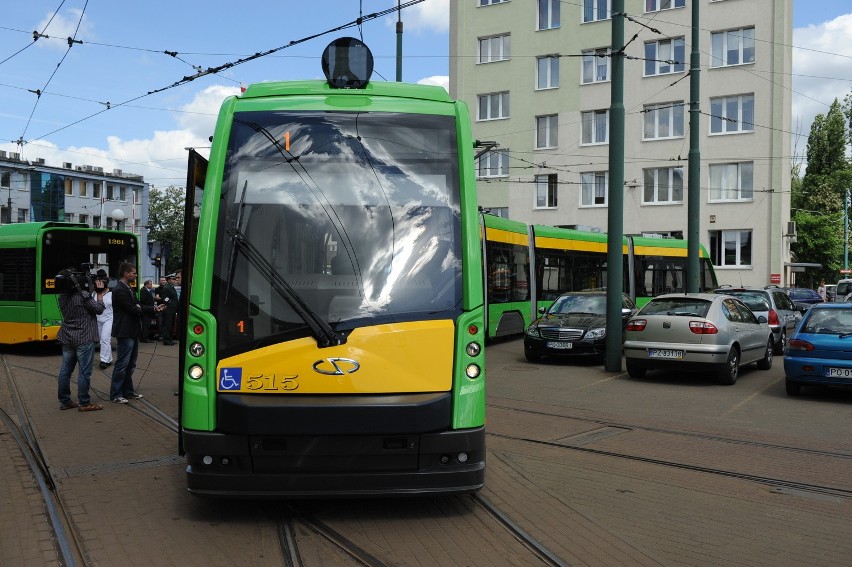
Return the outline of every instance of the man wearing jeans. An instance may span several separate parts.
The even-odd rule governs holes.
[[[129,399],[139,399],[143,396],[135,392],[132,379],[138,355],[139,341],[142,335],[142,318],[143,314],[153,317],[156,309],[150,305],[142,306],[130,285],[137,279],[137,272],[133,264],[123,263],[119,266],[118,281],[113,291],[113,323],[112,334],[117,340],[117,348],[116,359],[111,382],[110,396],[112,403],[127,404]]]
[[[89,391],[95,344],[99,339],[97,321],[96,317],[104,311],[105,306],[102,300],[93,298],[89,292],[82,289],[80,281],[81,275],[72,274],[70,270],[65,270],[57,276],[57,285],[63,291],[58,300],[63,322],[57,336],[62,348],[62,361],[58,378],[58,396],[61,410],[77,408],[80,412],[103,410],[102,406],[91,402]],[[79,366],[77,384],[78,404],[71,399],[70,390],[70,378],[77,363]]]

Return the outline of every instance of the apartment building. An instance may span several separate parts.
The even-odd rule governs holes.
[[[149,277],[153,276],[153,269],[145,258],[148,248],[147,234],[149,186],[141,176],[127,173],[120,170],[105,171],[102,167],[87,165],[75,165],[67,161],[59,167],[46,163],[44,159],[23,160],[19,153],[0,150],[0,224],[45,221],[79,222],[94,227],[122,229],[139,235],[141,248],[140,271]]]
[[[790,264],[790,223],[792,0],[625,0],[625,22],[624,102],[625,110],[625,187],[608,186],[609,117],[612,71],[611,40],[611,0],[461,0],[451,3],[450,95],[469,103],[475,138],[500,144],[480,157],[477,166],[479,204],[497,214],[528,223],[606,231],[610,192],[623,191],[625,233],[681,238],[687,235],[688,192],[700,190],[700,241],[710,252],[720,283],[742,285],[792,284],[800,267]],[[692,48],[692,8],[698,6],[700,19],[700,118],[701,187],[689,188],[687,181],[690,128],[690,55]]]

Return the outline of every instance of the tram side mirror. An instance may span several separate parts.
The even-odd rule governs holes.
[[[260,311],[259,305],[260,299],[258,295],[249,295],[249,316],[255,316],[259,315]]]

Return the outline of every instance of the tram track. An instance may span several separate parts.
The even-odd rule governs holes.
[[[88,566],[87,554],[81,538],[76,532],[74,524],[59,492],[37,439],[11,367],[5,354],[0,354],[0,361],[13,410],[18,418],[17,423],[6,408],[0,407],[0,419],[9,431],[27,463],[38,488],[45,510],[59,560],[64,567]]]

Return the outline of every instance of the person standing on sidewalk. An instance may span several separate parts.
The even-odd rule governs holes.
[[[144,282],[143,286],[140,290],[140,303],[143,307],[142,322],[142,336],[140,340],[141,343],[148,343],[152,342],[149,338],[151,321],[154,320],[152,316],[146,315],[146,310],[144,309],[146,306],[155,307],[155,300],[152,280],[149,279]]]
[[[101,282],[104,286],[96,288],[96,297],[104,303],[105,307],[104,311],[97,316],[98,331],[100,338],[100,369],[106,369],[112,362],[112,348],[111,344],[113,319],[112,296],[111,292],[108,286],[109,278],[106,272],[102,269],[97,271],[96,278],[96,282]]]
[[[137,300],[136,296],[130,284],[136,281],[137,271],[131,263],[123,263],[119,266],[118,281],[113,291],[113,303],[114,317],[112,334],[117,340],[117,354],[111,382],[110,395],[111,401],[115,403],[127,404],[129,399],[139,399],[143,396],[135,392],[133,385],[132,378],[138,356],[139,342],[142,333],[141,326],[141,321],[143,313],[150,316],[155,316],[155,308],[148,306],[143,307]]]
[[[178,295],[174,286],[176,282],[176,277],[173,273],[167,276],[167,281],[166,285],[162,287],[161,300],[165,308],[163,320],[163,326],[161,329],[161,335],[163,339],[163,345],[166,346],[174,345],[173,337],[172,333],[176,316],[178,309]]]
[[[58,396],[61,410],[71,409],[77,407],[79,411],[95,411],[104,409],[98,404],[92,403],[89,392],[95,344],[99,339],[96,317],[103,312],[105,307],[102,301],[94,299],[90,293],[82,289],[77,277],[69,270],[64,270],[59,274],[65,281],[66,291],[59,296],[59,305],[63,318],[63,322],[58,333],[57,338],[62,347],[62,361],[58,378]],[[79,404],[72,400],[70,394],[70,377],[78,363],[77,393]]]

